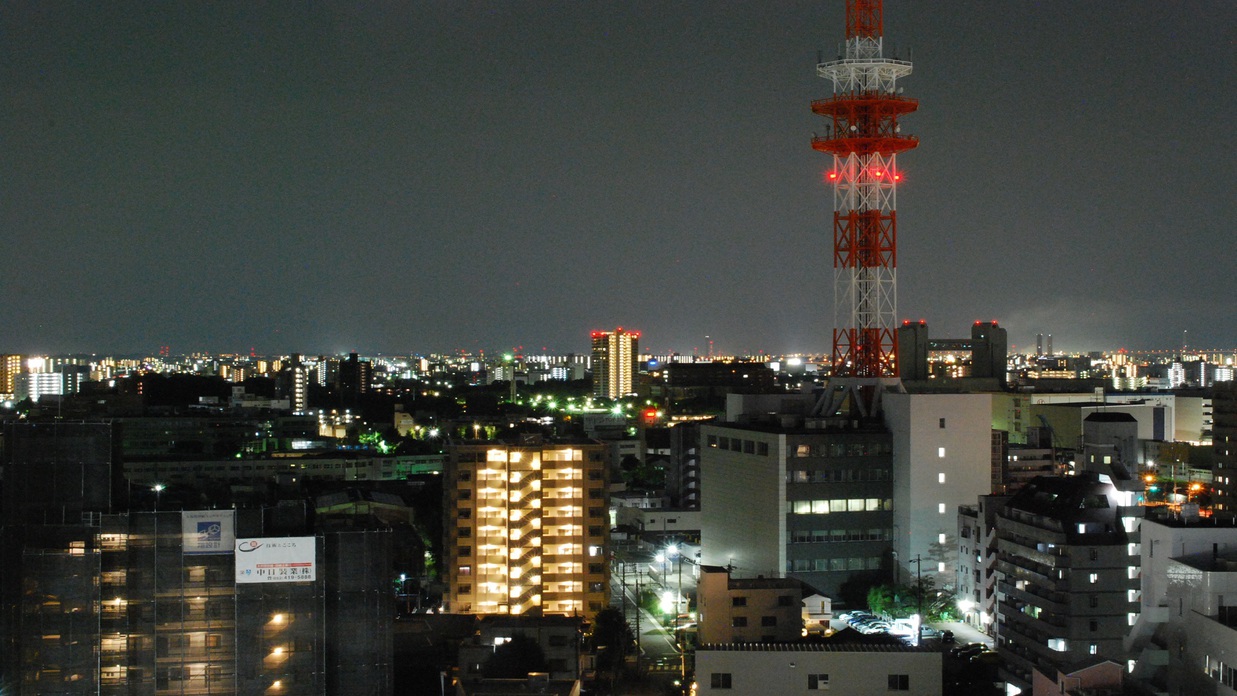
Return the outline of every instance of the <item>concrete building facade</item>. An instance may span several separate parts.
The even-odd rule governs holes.
[[[937,573],[937,587],[953,586],[956,557],[957,508],[961,505],[973,505],[978,497],[991,492],[993,457],[991,421],[992,413],[991,397],[986,394],[890,394],[884,396],[885,420],[893,440],[892,464],[894,508],[893,517],[893,545],[902,578],[913,577],[916,556],[922,565],[922,573]]]
[[[892,693],[905,693],[920,696],[939,696],[942,692],[942,655],[939,650],[898,645],[881,645],[810,643],[745,644],[704,644],[696,650],[696,677],[699,694],[777,694],[781,696],[809,696],[825,691],[852,696],[887,696]]]
[[[832,597],[849,577],[861,573],[889,575],[893,512],[891,435],[879,424],[860,427],[838,427],[792,415],[769,417],[741,417],[727,423],[702,425],[701,477],[701,533],[704,564],[731,568],[736,576],[796,577]]]
[[[786,578],[761,578],[741,579],[731,578],[727,569],[715,566],[702,566],[697,584],[698,638],[701,643],[787,642],[800,639],[803,628],[802,584],[797,580]]]

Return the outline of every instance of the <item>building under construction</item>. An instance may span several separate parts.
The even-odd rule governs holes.
[[[390,580],[391,532],[383,528],[311,526],[304,512],[260,505],[238,509],[211,509],[200,500],[188,511],[182,499],[172,500],[161,487],[132,489],[118,473],[112,424],[10,424],[4,431],[4,492],[0,539],[0,671],[4,688],[25,694],[380,694],[392,691],[392,626],[394,610]]]

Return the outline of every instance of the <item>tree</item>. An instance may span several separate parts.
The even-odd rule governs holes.
[[[608,607],[598,612],[594,619],[592,630],[589,641],[590,647],[596,652],[598,672],[609,673],[612,679],[616,676],[624,663],[625,658],[632,650],[635,638],[634,632],[620,609],[613,607]]]
[[[507,642],[498,646],[483,667],[482,673],[485,678],[510,679],[526,678],[529,672],[548,672],[548,664],[540,645],[534,638],[517,633]]]

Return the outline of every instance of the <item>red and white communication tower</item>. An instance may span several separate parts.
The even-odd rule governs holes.
[[[896,286],[897,235],[896,190],[900,177],[896,154],[916,147],[918,139],[902,133],[897,119],[916,110],[919,101],[901,95],[898,80],[912,73],[911,62],[883,57],[883,0],[846,0],[846,39],[844,56],[817,66],[818,75],[832,82],[834,96],[812,102],[812,112],[829,119],[824,136],[813,137],[812,148],[833,156],[833,165],[825,177],[834,190],[833,259],[835,274],[835,304],[831,386],[816,411],[823,416],[835,415],[848,404],[852,414],[871,417],[878,411],[881,390],[901,387],[897,379]]]

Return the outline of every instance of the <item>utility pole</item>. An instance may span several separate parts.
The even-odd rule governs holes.
[[[920,554],[916,554],[914,562],[916,565],[917,591],[917,599],[919,618],[917,625],[916,645],[922,644],[922,637],[923,633],[922,628],[925,618],[923,610],[923,591],[921,571],[921,558]]]
[[[640,627],[641,608],[640,601],[641,596],[640,575],[639,571],[636,576],[636,596],[635,600],[637,648],[636,655],[636,670],[637,678],[640,678],[641,667],[642,645],[642,635]]]

